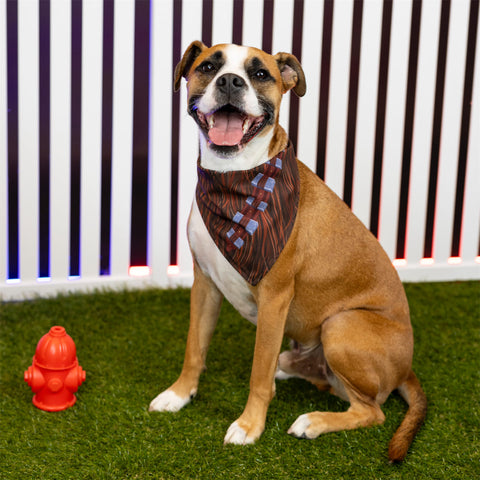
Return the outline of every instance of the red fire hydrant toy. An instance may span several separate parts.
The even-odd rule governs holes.
[[[24,373],[24,379],[35,394],[32,401],[34,405],[40,409],[48,411],[58,411],[66,409],[74,405],[76,401],[75,393],[86,378],[86,373],[78,364],[75,342],[66,332],[65,327],[55,326],[39,340],[33,360],[33,364]]]

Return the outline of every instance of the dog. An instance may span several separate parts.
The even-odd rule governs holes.
[[[197,392],[200,375],[205,368],[206,355],[224,297],[247,319],[257,326],[248,400],[243,413],[229,427],[223,442],[227,444],[252,444],[264,431],[268,406],[275,393],[275,379],[302,378],[350,403],[346,412],[314,412],[300,415],[287,432],[295,437],[313,439],[324,433],[382,424],[386,418],[380,407],[393,390],[398,390],[410,408],[390,442],[388,455],[391,462],[402,461],[426,415],[427,401],[420,384],[412,369],[413,335],[405,292],[393,265],[377,240],[342,201],[310,170],[296,158],[286,132],[278,123],[282,95],[291,90],[300,97],[307,91],[304,73],[297,57],[286,53],[271,55],[255,48],[225,44],[209,47],[195,40],[186,50],[175,70],[174,89],[179,90],[183,76],[187,81],[188,112],[199,127],[200,154],[197,166],[198,182],[188,224],[188,237],[194,264],[194,280],[191,292],[190,322],[183,368],[176,382],[151,402],[149,411],[177,411],[190,402]],[[284,336],[291,338],[291,349],[279,354]]]

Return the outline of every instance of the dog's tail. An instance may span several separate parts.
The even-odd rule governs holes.
[[[412,370],[406,380],[398,389],[401,395],[409,405],[407,413],[399,427],[390,441],[388,455],[391,463],[400,462],[405,458],[410,445],[421,426],[426,416],[427,406],[427,399],[417,378]]]

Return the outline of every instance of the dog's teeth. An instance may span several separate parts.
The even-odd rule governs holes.
[[[214,125],[215,124],[214,115],[212,115],[208,117],[208,122],[209,128],[212,128]]]
[[[248,132],[249,128],[249,122],[248,118],[246,119],[245,119],[243,123],[242,130],[243,134],[246,134]]]

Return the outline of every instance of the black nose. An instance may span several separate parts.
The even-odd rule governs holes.
[[[245,81],[240,77],[236,75],[231,73],[227,73],[219,77],[216,82],[216,85],[220,91],[228,95],[237,92],[245,87],[246,85]]]

